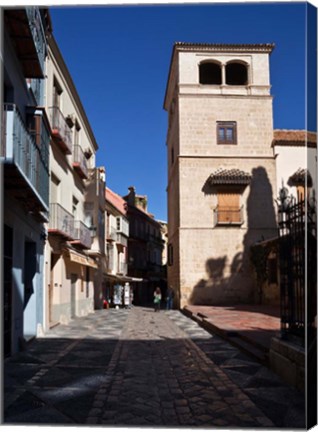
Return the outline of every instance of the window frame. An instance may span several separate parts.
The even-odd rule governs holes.
[[[216,133],[217,137],[217,145],[237,145],[238,141],[237,138],[237,122],[235,121],[217,121]],[[233,134],[233,138],[231,139],[227,139],[226,136],[226,131],[227,129],[231,129]],[[220,128],[225,129],[225,138],[224,140],[220,138]]]
[[[214,211],[214,226],[217,227],[219,226],[223,227],[225,226],[240,227],[244,224],[244,220],[242,198],[242,192],[240,188],[234,187],[222,187],[217,190],[216,194],[217,198],[217,205]],[[220,204],[221,197],[227,196],[236,196],[235,201],[237,200],[237,204],[233,205],[225,206]],[[229,215],[231,216],[227,221],[227,218]],[[222,217],[219,216],[222,214]],[[238,218],[235,216],[238,215]]]

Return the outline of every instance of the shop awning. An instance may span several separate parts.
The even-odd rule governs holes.
[[[68,249],[66,249],[64,253],[67,258],[69,258],[71,262],[73,262],[90,267],[94,268],[98,267],[94,259],[86,255],[76,251]]]
[[[108,273],[104,273],[104,275],[105,277],[116,281],[127,282],[145,282],[146,280],[147,279],[139,278],[135,277],[127,276],[116,275]]]

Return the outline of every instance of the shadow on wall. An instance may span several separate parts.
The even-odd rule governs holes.
[[[228,242],[226,237],[227,231],[231,233],[231,238],[233,238],[233,230],[237,230],[238,240],[242,229],[246,229],[241,248],[234,256],[230,257],[231,249],[228,254],[217,256],[208,258],[205,264],[207,279],[203,278],[195,285],[189,298],[189,303],[196,305],[219,305],[232,304],[236,302],[247,303],[255,303],[259,302],[258,293],[254,271],[250,259],[250,247],[257,242],[277,236],[277,227],[275,211],[273,203],[273,191],[266,171],[264,167],[257,167],[252,170],[252,174],[249,194],[246,203],[246,228],[230,226],[214,227],[215,230],[222,229],[224,233],[223,244]],[[202,192],[211,195],[216,193],[215,188],[208,187],[206,183],[203,187]]]

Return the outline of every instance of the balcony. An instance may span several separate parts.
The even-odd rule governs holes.
[[[117,232],[117,237],[116,239],[117,243],[118,243],[122,245],[127,247],[128,243],[128,238],[124,235]]]
[[[40,106],[44,105],[44,79],[33,78],[27,80],[28,87],[30,88],[33,94],[36,104],[36,105]]]
[[[52,136],[55,142],[63,152],[65,154],[72,154],[72,130],[68,125],[62,113],[58,107],[54,106],[54,107],[47,108],[50,114],[50,119],[52,132]]]
[[[107,241],[116,241],[117,239],[117,235],[116,228],[112,227],[110,227],[107,234]]]
[[[118,262],[118,274],[125,275],[127,274],[128,267],[127,263],[120,262],[119,264]]]
[[[88,177],[88,172],[87,161],[85,157],[84,153],[80,145],[75,145],[74,147],[73,162],[73,167],[74,169],[82,179],[87,179]]]
[[[214,210],[214,224],[219,226],[220,225],[230,225],[239,226],[243,224],[244,223],[243,212],[243,205],[241,208],[225,207],[219,208],[221,207],[216,207]]]
[[[74,241],[71,241],[71,243],[85,249],[90,249],[92,242],[90,229],[82,222],[78,220],[77,219],[74,223]]]
[[[106,258],[106,261],[107,273],[114,273],[114,259],[113,252],[112,250],[108,250],[108,254]]]
[[[21,63],[24,75],[27,78],[44,78],[44,63],[47,51],[46,42],[46,38],[41,15],[39,7],[27,7],[22,9],[6,9],[4,13],[5,24],[11,38],[15,47],[16,53],[18,58]]]
[[[49,154],[49,132],[42,115],[43,113],[40,109],[33,112],[34,117],[40,117],[40,133],[34,137],[27,129],[19,111],[15,104],[4,104],[3,109],[1,125],[1,151],[0,156],[5,165],[4,185],[6,189],[10,194],[21,202],[23,202],[29,211],[34,213],[41,212],[47,212],[49,203],[49,172],[48,168]]]
[[[72,240],[75,238],[74,225],[74,218],[72,214],[65,209],[58,203],[51,203],[50,206],[50,214],[49,227],[48,231],[50,235],[60,236],[61,237],[68,240]]]

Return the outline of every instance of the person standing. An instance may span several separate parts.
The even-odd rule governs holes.
[[[162,297],[160,288],[158,286],[155,290],[154,295],[154,310],[155,312],[160,310],[161,297]]]
[[[174,292],[172,288],[172,286],[170,286],[167,291],[166,296],[166,310],[171,310],[173,306]]]

